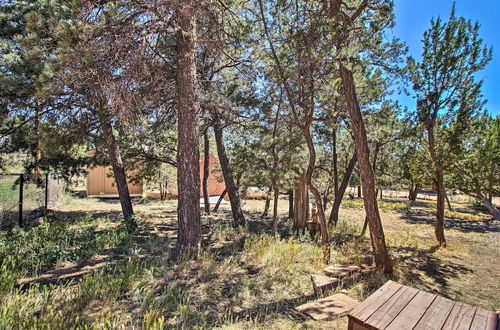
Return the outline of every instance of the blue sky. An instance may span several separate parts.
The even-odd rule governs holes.
[[[482,92],[484,96],[488,101],[486,107],[491,114],[500,115],[500,0],[455,0],[456,4],[456,15],[465,17],[474,21],[478,21],[481,25],[480,34],[486,44],[493,47],[493,60],[490,62],[485,70],[479,73],[478,78],[484,80]],[[424,31],[430,27],[430,22],[431,18],[440,16],[444,19],[448,19],[453,2],[453,0],[395,0],[396,27],[393,30],[394,35],[406,43],[409,48],[409,54],[416,58],[420,58],[422,46],[421,41]],[[415,100],[410,97],[400,96],[396,98],[411,110],[415,108]]]

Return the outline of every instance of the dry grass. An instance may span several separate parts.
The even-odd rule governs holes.
[[[63,276],[70,267],[75,276],[54,277],[49,284],[34,282],[20,291],[14,283],[27,273],[4,258],[0,280],[0,328],[141,328],[150,329],[173,328],[272,329],[346,329],[346,319],[317,323],[293,311],[293,307],[314,298],[309,276],[322,272],[320,248],[306,236],[295,238],[290,234],[290,221],[286,220],[287,202],[281,199],[278,211],[283,219],[280,229],[282,240],[276,241],[271,235],[271,219],[260,217],[264,201],[248,200],[244,203],[248,224],[247,229],[235,231],[228,225],[229,204],[222,205],[220,213],[203,217],[204,251],[200,260],[174,263],[169,260],[176,233],[176,201],[137,201],[135,206],[140,222],[141,231],[128,238],[123,238],[119,204],[117,200],[75,199],[63,207],[53,218],[51,226],[62,222],[78,236],[84,228],[92,227],[95,232],[122,239],[112,239],[96,248],[87,247],[79,261],[57,259],[51,263],[48,271],[60,269]],[[433,236],[432,202],[420,201],[410,209],[399,208],[405,201],[395,199],[386,201],[381,213],[391,254],[395,263],[395,272],[391,279],[425,290],[492,310],[500,309],[498,281],[500,274],[498,246],[500,229],[498,224],[464,204],[456,203],[457,214],[447,220],[447,248],[437,248]],[[332,230],[332,262],[361,264],[371,251],[368,236],[358,239],[365,213],[359,208],[342,208],[338,227]],[[364,299],[389,278],[376,272],[370,277],[344,283],[342,290],[360,300]],[[98,264],[87,275],[78,272],[103,255],[108,262]],[[63,251],[75,249],[79,243],[71,241],[65,245]],[[44,236],[43,240],[56,244],[58,239]]]

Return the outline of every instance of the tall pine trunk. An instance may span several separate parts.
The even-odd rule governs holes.
[[[366,215],[370,231],[373,251],[377,267],[383,269],[385,273],[392,273],[393,270],[391,261],[389,257],[386,245],[383,228],[378,208],[377,197],[375,194],[375,183],[373,169],[370,164],[369,151],[366,132],[355,88],[354,78],[352,72],[345,67],[343,63],[339,63],[340,73],[351,121],[351,128],[354,135],[355,147],[360,171],[361,183],[363,187],[363,196]]]
[[[179,28],[176,34],[177,50],[177,68],[176,75],[177,81],[178,113],[178,152],[177,156],[178,168],[177,178],[179,195],[178,202],[178,225],[177,254],[198,255],[201,247],[200,198],[199,137],[199,104],[197,92],[197,84],[195,54],[196,48],[196,22],[194,8],[195,4],[191,1],[186,1],[179,5],[176,11],[177,24]]]
[[[128,233],[134,232],[137,228],[137,224],[133,217],[134,213],[127,182],[126,173],[121,156],[121,152],[114,135],[112,125],[106,121],[102,125],[102,132],[108,148],[108,155],[112,166],[114,177],[116,183],[124,220]]]
[[[203,188],[204,202],[205,214],[210,214],[210,203],[209,199],[208,180],[209,176],[210,154],[210,145],[208,135],[208,127],[204,134],[203,133],[204,141],[204,150],[203,183]]]
[[[227,192],[229,196],[233,218],[233,226],[235,227],[244,226],[245,220],[242,210],[237,186],[234,181],[232,172],[226,152],[223,137],[223,129],[220,120],[217,116],[214,121],[214,130],[218,154],[219,160],[223,174]]]
[[[429,148],[429,152],[434,166],[434,176],[433,181],[435,190],[437,195],[436,208],[436,214],[435,235],[438,242],[440,246],[446,246],[446,242],[444,232],[444,224],[445,202],[445,193],[446,195],[444,184],[444,167],[440,159],[438,158],[436,150],[433,123],[428,123],[427,128]]]
[[[349,182],[351,176],[357,161],[357,157],[355,153],[350,160],[346,169],[341,183],[335,196],[331,212],[329,219],[329,224],[337,225],[339,217],[339,211],[341,203]]]

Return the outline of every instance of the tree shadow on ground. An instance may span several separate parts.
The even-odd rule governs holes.
[[[445,217],[445,229],[452,229],[467,233],[473,232],[478,233],[500,233],[500,221],[495,219],[483,220],[467,220],[455,218]],[[434,226],[436,221],[434,217],[428,213],[420,211],[410,211],[402,215],[401,219],[411,224],[423,224],[430,225]]]
[[[411,285],[428,292],[433,292],[449,298],[449,283],[451,279],[456,279],[465,274],[471,273],[473,270],[461,264],[447,260],[440,259],[433,254],[440,248],[437,245],[428,249],[424,249],[407,247],[395,247],[391,249],[396,256],[395,260],[402,272],[401,276],[401,280]]]

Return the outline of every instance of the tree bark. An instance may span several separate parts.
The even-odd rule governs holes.
[[[370,165],[369,150],[366,132],[355,88],[354,78],[352,72],[345,67],[340,61],[339,65],[341,78],[349,112],[351,121],[351,128],[354,134],[355,147],[360,171],[361,183],[363,187],[363,194],[365,210],[371,236],[372,246],[377,267],[382,268],[385,273],[392,273],[393,270],[391,261],[389,257],[385,241],[383,228],[379,213],[377,201],[375,193],[375,181],[372,166]]]
[[[310,131],[309,125],[307,125],[301,129],[306,142],[309,153],[309,161],[308,166],[305,173],[305,179],[307,186],[309,190],[313,195],[315,200],[320,226],[321,234],[321,242],[323,253],[323,262],[329,265],[331,252],[329,241],[329,236],[327,224],[321,194],[318,188],[314,185],[312,181],[312,177],[314,173],[316,160],[316,153]]]
[[[120,149],[113,133],[113,129],[111,125],[107,120],[102,123],[102,132],[108,148],[108,154],[112,166],[114,177],[116,183],[124,220],[128,233],[133,233],[137,228],[137,224],[133,217],[134,213],[127,183],[126,172],[123,163]]]
[[[339,186],[338,165],[337,144],[337,131],[338,130],[334,129],[332,139],[333,137],[332,144],[332,149],[333,153],[332,157],[333,169],[334,188],[335,196],[336,196],[339,190]]]
[[[218,210],[222,201],[223,200],[225,195],[226,195],[227,191],[225,188],[224,190],[221,194],[215,206],[214,207],[213,211],[214,213],[218,212]]]
[[[481,202],[482,200],[483,205],[489,210],[492,215],[496,220],[500,220],[500,211],[492,202],[488,197],[482,197]]]
[[[35,166],[34,171],[36,180],[40,180],[40,165],[41,157],[40,136],[40,108],[41,106],[39,101],[37,99],[35,107]]]
[[[422,187],[417,183],[418,184],[413,184],[413,182],[410,186],[409,190],[408,199],[411,201],[415,201],[417,198],[417,196],[420,191]]]
[[[289,209],[288,213],[288,217],[289,219],[293,219],[294,217],[294,193],[293,189],[290,189],[288,192]]]
[[[209,176],[210,154],[210,143],[208,135],[208,127],[204,134],[203,133],[204,139],[204,150],[203,183],[203,188],[204,202],[205,214],[210,214],[210,203],[209,199],[208,180]]]
[[[277,238],[278,240],[279,236],[279,233],[278,228],[279,224],[278,211],[279,193],[279,189],[275,186],[273,190],[274,191],[273,210],[273,231],[276,239]]]
[[[333,204],[329,219],[329,224],[336,226],[338,222],[339,216],[339,211],[341,203],[349,182],[351,176],[357,161],[357,157],[355,153],[350,160],[346,169],[341,183],[339,187],[338,191],[335,195],[334,203]]]
[[[221,123],[220,118],[216,117],[214,121],[214,128],[215,136],[217,147],[218,155],[224,179],[226,185],[226,189],[229,196],[233,218],[233,227],[245,226],[245,219],[241,207],[240,199],[239,197],[238,188],[233,179],[233,175],[225,149],[223,138],[223,131]]]
[[[445,193],[445,198],[449,211],[453,211],[453,209],[447,193]]]
[[[196,22],[193,1],[186,1],[179,4],[175,14],[179,29],[176,34],[177,50],[177,68],[176,72],[178,105],[178,151],[177,156],[178,168],[178,189],[179,193],[178,206],[178,224],[177,255],[185,254],[193,256],[199,254],[201,246],[200,197],[199,140],[199,104],[197,92],[196,61]]]
[[[299,177],[296,185],[294,194],[293,213],[293,228],[294,232],[298,235],[301,229],[304,234],[309,218],[309,195],[305,178],[305,169],[303,169]]]
[[[267,192],[265,202],[265,206],[262,214],[261,217],[267,217],[269,212],[271,197],[271,195],[272,187],[269,187]]]
[[[435,235],[438,242],[440,246],[446,246],[446,242],[444,232],[444,224],[445,202],[444,172],[444,167],[441,161],[438,157],[436,151],[433,123],[428,123],[427,128],[429,148],[429,152],[434,166],[435,171],[433,181],[437,196],[436,207],[436,214]]]

